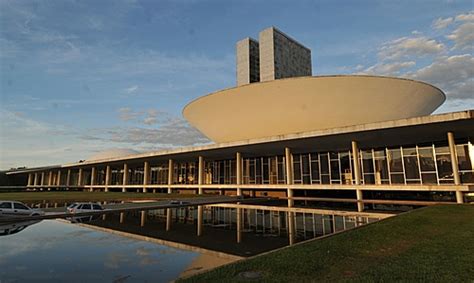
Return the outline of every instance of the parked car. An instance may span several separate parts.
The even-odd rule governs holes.
[[[70,205],[66,208],[67,213],[73,213],[71,214],[87,212],[100,211],[104,210],[104,209],[101,205],[96,203],[88,202],[80,203],[82,202],[78,202]]]
[[[34,209],[29,207],[23,203],[22,202],[14,201],[1,201],[0,199],[0,217],[4,217],[33,216],[37,216],[44,215],[44,211],[43,211],[39,209]]]

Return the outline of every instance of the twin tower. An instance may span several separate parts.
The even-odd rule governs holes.
[[[308,76],[312,76],[311,50],[296,41],[274,27],[271,27],[264,30],[259,33],[259,41],[251,38],[246,38],[236,43],[237,55],[237,85],[239,86],[251,83],[268,81],[285,78],[293,77]]]

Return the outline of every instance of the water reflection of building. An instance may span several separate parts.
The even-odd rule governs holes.
[[[245,40],[238,43],[238,87],[227,89],[199,98],[186,106],[182,113],[188,121],[216,143],[208,145],[102,159],[38,168],[10,171],[7,175],[20,177],[29,188],[73,188],[112,191],[172,192],[177,191],[215,192],[229,194],[272,195],[292,197],[287,204],[292,205],[294,200],[305,197],[309,200],[324,199],[334,202],[355,202],[360,211],[372,204],[401,202],[414,204],[418,201],[453,201],[462,202],[466,193],[474,189],[473,110],[435,115],[428,115],[443,103],[445,96],[441,90],[426,83],[398,78],[367,76],[339,76],[311,77],[310,50],[273,28],[263,31],[259,43],[255,40]]]

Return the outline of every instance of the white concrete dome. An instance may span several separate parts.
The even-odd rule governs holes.
[[[216,92],[199,98],[189,103],[183,110],[184,117],[195,127],[209,138],[216,142],[227,142],[318,130],[354,125],[415,117],[429,115],[445,101],[445,94],[439,89],[427,83],[406,79],[385,77],[348,75],[341,76],[303,77],[284,79],[245,85]]]
[[[138,154],[140,152],[130,149],[122,149],[119,148],[115,149],[111,149],[96,153],[88,158],[87,161],[98,160],[114,158],[121,157]]]

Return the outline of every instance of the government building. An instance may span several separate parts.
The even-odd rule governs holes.
[[[323,76],[312,76],[311,50],[272,26],[260,32],[258,40],[247,38],[237,42],[237,86],[202,96],[185,106],[183,114],[187,121],[215,143],[213,144],[114,157],[50,166],[12,170],[7,172],[7,177],[23,180],[22,185],[30,189],[74,189],[95,191],[186,192],[279,197],[290,205],[307,204],[350,207],[359,211],[398,206],[415,206],[446,202],[461,203],[468,201],[474,189],[474,110],[431,115],[447,98],[441,89],[423,82],[393,77],[351,75]]]

